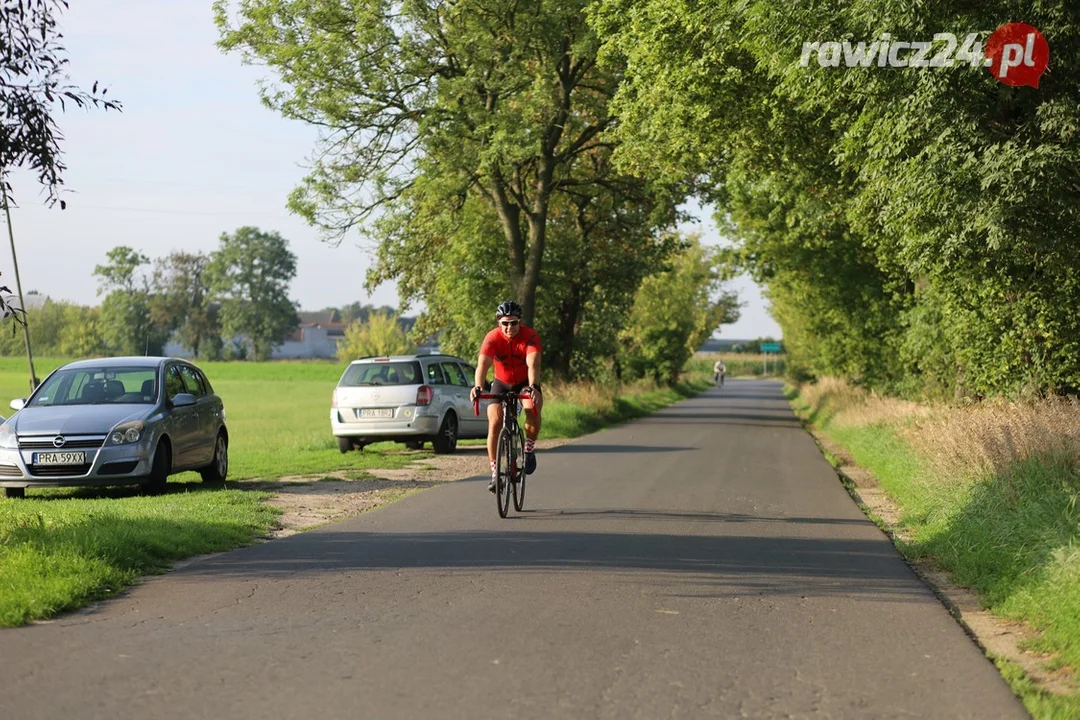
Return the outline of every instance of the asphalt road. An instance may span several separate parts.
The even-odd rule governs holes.
[[[811,438],[798,425],[774,381],[730,381],[728,385],[638,421],[538,455],[540,469],[529,481],[526,512],[501,520],[482,478],[437,487],[365,515],[303,534],[191,562],[116,599],[49,623],[0,632],[0,716],[3,720],[202,718],[576,718],[843,717],[979,718],[1028,717],[994,668],[848,496]]]

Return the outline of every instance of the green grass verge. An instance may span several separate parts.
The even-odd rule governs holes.
[[[237,490],[209,490],[177,484],[167,495],[152,497],[103,497],[77,500],[29,497],[21,501],[0,501],[0,626],[15,626],[106,597],[133,583],[139,575],[160,571],[176,560],[204,553],[225,550],[247,544],[268,531],[279,513],[263,502],[267,493]]]
[[[1067,666],[1080,673],[1080,475],[1075,468],[1075,458],[1042,457],[1012,464],[1004,472],[971,478],[965,481],[935,482],[926,461],[902,440],[895,426],[840,426],[819,417],[813,426],[848,451],[858,465],[871,471],[898,505],[903,526],[910,532],[911,542],[901,544],[899,549],[909,559],[930,558],[951,572],[956,583],[978,591],[986,608],[1004,618],[1022,621],[1039,630],[1041,637],[1033,649],[1055,655],[1054,667]],[[999,661],[1004,676],[1035,718],[1080,718],[1080,695],[1065,697],[1049,694],[1030,681],[1018,667]],[[798,398],[792,397],[793,408],[806,420],[815,412]]]

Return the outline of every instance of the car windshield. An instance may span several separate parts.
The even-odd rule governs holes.
[[[119,367],[97,368],[92,367],[57,371],[49,377],[28,405],[41,407],[101,404],[153,404],[157,396],[156,368],[143,367]]]
[[[344,387],[389,385],[422,385],[420,364],[416,361],[386,361],[349,365],[338,385]]]

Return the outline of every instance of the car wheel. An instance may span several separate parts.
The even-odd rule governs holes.
[[[216,440],[213,460],[211,464],[200,471],[203,482],[210,483],[224,483],[227,477],[228,465],[228,444],[226,436],[223,432],[219,432]]]
[[[448,412],[441,425],[438,433],[433,441],[433,447],[436,454],[447,454],[455,452],[457,441],[457,422],[456,417],[453,412]]]
[[[11,488],[5,488],[4,491],[5,497],[10,498],[25,498],[25,488],[19,487],[13,487]]]
[[[345,437],[337,437],[338,448],[341,454],[345,454],[353,449],[353,442],[351,438]]]
[[[424,447],[424,441],[409,441],[405,443],[405,444],[408,449],[415,450],[422,450]]]
[[[156,495],[162,493],[165,489],[171,465],[171,460],[169,446],[164,441],[159,441],[154,453],[150,474],[144,483],[143,488],[147,494]]]

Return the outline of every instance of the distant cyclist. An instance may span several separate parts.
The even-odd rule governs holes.
[[[489,370],[494,363],[495,375],[491,390],[492,394],[503,394],[510,390],[527,393],[530,397],[521,399],[526,412],[525,423],[525,473],[532,474],[536,469],[535,442],[540,430],[542,399],[539,379],[541,367],[541,340],[533,328],[521,324],[522,308],[517,302],[505,301],[496,310],[497,326],[484,337],[479,353],[472,398],[475,403],[481,392]],[[487,445],[492,477],[488,487],[492,493],[496,490],[496,443],[502,426],[502,406],[493,402],[487,409],[489,423]]]
[[[726,365],[722,359],[718,359],[714,364],[714,383],[719,387],[723,387],[726,371]]]

